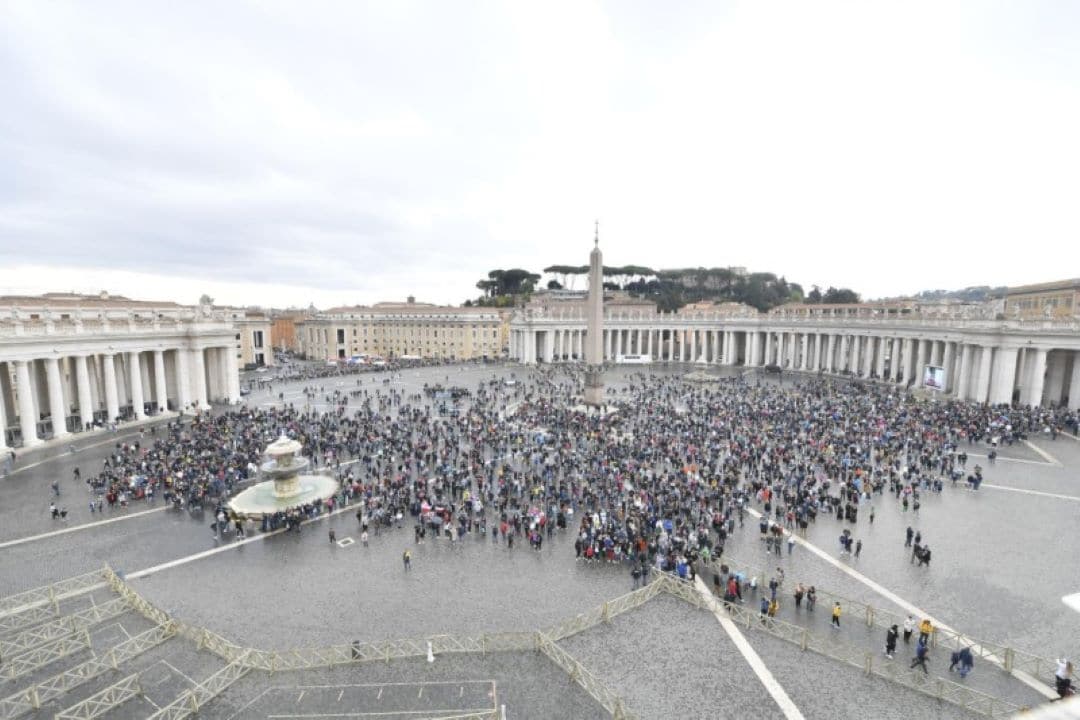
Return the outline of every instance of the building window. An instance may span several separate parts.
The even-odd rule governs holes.
[[[253,332],[253,347],[258,348],[264,348],[263,331],[258,330]]]

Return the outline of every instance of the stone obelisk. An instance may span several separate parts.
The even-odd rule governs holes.
[[[604,387],[602,378],[603,352],[603,275],[602,254],[598,246],[598,223],[597,221],[594,239],[594,247],[590,254],[589,289],[586,305],[586,318],[587,322],[585,354],[586,368],[585,393],[585,404],[589,406],[600,407],[604,400]]]

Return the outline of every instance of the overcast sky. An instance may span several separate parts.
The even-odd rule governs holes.
[[[193,303],[204,292],[227,304],[323,305],[405,298],[460,304],[491,268],[585,264],[598,217],[606,263],[660,267],[737,266],[780,274],[805,286],[848,286],[869,298],[979,284],[1023,284],[1080,275],[1080,2],[728,2],[341,2],[6,2],[0,9],[0,292],[99,291]]]

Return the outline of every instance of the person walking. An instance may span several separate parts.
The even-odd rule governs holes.
[[[885,645],[885,655],[891,659],[894,657],[895,650],[899,633],[897,625],[893,624],[888,630],[886,634]]]
[[[411,570],[411,551],[408,549],[406,549],[403,554],[403,560],[404,570],[407,572]]]
[[[920,640],[916,649],[916,656],[914,657],[910,666],[911,669],[921,666],[925,674],[928,674],[928,669],[927,665],[928,657],[928,649],[926,644]]]
[[[915,621],[912,615],[908,615],[904,622],[903,629],[903,639],[906,644],[910,643],[910,639],[915,628]]]
[[[914,531],[911,526],[907,526],[906,533],[905,547],[911,547],[912,543],[912,540],[914,536]]]
[[[929,618],[924,618],[919,625],[919,642],[925,644],[929,642],[930,635],[933,631],[933,626]]]
[[[959,666],[959,674],[961,678],[966,678],[973,666],[973,657],[970,647],[965,647],[952,653],[951,658],[951,663],[948,669],[952,673],[958,664]]]
[[[836,629],[840,629],[840,625],[841,607],[839,601],[835,601],[832,609],[831,620],[832,627]]]

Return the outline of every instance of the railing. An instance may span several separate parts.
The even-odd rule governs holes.
[[[724,613],[747,629],[761,630],[806,650],[812,651],[925,694],[984,715],[997,716],[1020,710],[1016,705],[947,680],[916,673],[898,663],[881,662],[876,655],[812,633],[802,626],[758,614],[740,605],[723,603],[711,595],[700,577],[697,586],[660,572],[650,584],[541,631],[467,635],[436,635],[428,637],[276,651],[243,648],[210,631],[173,620],[166,613],[145,600],[108,567],[100,576],[130,606],[159,625],[109,650],[102,658],[95,658],[49,680],[0,701],[0,718],[12,718],[40,707],[46,702],[179,633],[226,660],[226,666],[155,713],[154,718],[187,718],[240,678],[255,669],[271,672],[308,669],[367,662],[381,662],[439,654],[539,651],[553,661],[615,718],[633,718],[623,700],[556,642],[581,632],[638,607],[664,592],[697,607],[717,614]],[[122,702],[133,690],[124,680],[81,704],[64,711],[64,718],[97,717],[92,714],[112,701]],[[884,612],[864,604],[867,624],[872,626]],[[1010,663],[1046,660],[1011,651]],[[496,718],[496,711],[465,713],[460,718]],[[955,634],[941,636],[948,641],[962,637]],[[737,561],[726,559],[729,567],[739,567]],[[845,599],[849,609],[858,603]],[[988,646],[988,654],[1001,649]]]
[[[40,623],[54,620],[58,617],[59,609],[57,605],[51,604],[45,604],[28,608],[0,618],[0,636],[8,635]]]
[[[65,599],[86,593],[104,586],[101,570],[92,572],[66,579],[53,584],[36,588],[2,598],[0,598],[0,618],[19,614],[28,610],[45,605],[50,605],[56,608],[59,600]]]
[[[91,648],[91,640],[88,632],[84,630],[57,639],[10,658],[6,658],[3,665],[0,669],[0,676],[9,679],[14,679],[28,674],[57,660]]]
[[[582,688],[608,711],[617,720],[630,720],[637,717],[626,710],[622,698],[609,688],[598,679],[578,661],[550,638],[542,632],[536,632],[536,645],[538,650],[569,674],[570,678]]]
[[[1009,673],[1026,673],[1037,679],[1050,677],[1056,672],[1056,661],[996,642],[975,639],[951,629],[935,626],[930,636],[930,647],[942,647],[951,651],[967,647],[974,655],[1000,667]],[[905,616],[885,608],[871,605],[824,590],[815,588],[818,595],[828,604],[839,600],[849,616],[861,617],[867,626],[886,630],[893,625],[903,627]],[[731,556],[725,555],[721,561],[714,560],[706,565],[710,572],[719,572],[720,563],[727,564],[730,570],[742,570],[758,579],[758,587],[764,589],[767,575],[761,568],[742,562]]]
[[[61,711],[55,715],[54,720],[91,720],[106,714],[120,705],[137,696],[141,696],[143,692],[139,680],[139,674],[135,673],[126,677],[101,691],[72,706]]]
[[[80,685],[108,672],[118,669],[121,664],[163,643],[175,635],[175,629],[169,625],[154,627],[127,640],[112,648],[102,656],[90,659],[42,682],[0,700],[0,718],[8,720],[37,709]]]
[[[607,602],[541,631],[556,642],[589,629],[603,622],[609,622],[612,618],[639,607],[658,595],[662,591],[662,587],[653,583],[648,583],[643,587]]]
[[[329,667],[335,665],[425,657],[430,650],[433,654],[502,652],[534,650],[544,652],[616,718],[635,718],[625,708],[622,699],[599,681],[574,658],[556,645],[551,636],[541,631],[485,634],[470,636],[439,635],[418,639],[403,639],[378,642],[356,642],[346,645],[273,651],[243,648],[208,630],[171,619],[166,613],[148,602],[106,566],[103,572],[107,583],[133,608],[151,620],[166,623],[172,632],[196,641],[201,649],[207,649],[225,659],[229,664],[209,679],[181,695],[169,705],[160,709],[152,718],[186,718],[193,714],[235,680],[254,669],[275,672]],[[556,626],[565,638],[641,605],[662,591],[662,586],[650,584]],[[489,718],[495,715],[485,712],[476,717]]]
[[[990,716],[1010,715],[1022,709],[1014,704],[950,681],[916,672],[897,663],[881,662],[876,653],[863,651],[845,644],[816,636],[804,628],[778,619],[760,615],[743,606],[724,602],[713,597],[700,579],[697,586],[664,574],[658,580],[665,591],[697,607],[716,613],[726,613],[732,620],[748,629],[757,629],[805,649],[860,669],[867,675],[875,675],[974,712]]]
[[[174,701],[151,715],[148,720],[182,720],[198,713],[201,708],[238,680],[250,672],[253,668],[245,662],[247,656],[242,656],[224,667],[194,687],[185,691]]]
[[[99,605],[95,605],[67,616],[61,617],[45,624],[25,630],[9,640],[0,640],[0,658],[9,657],[35,648],[49,642],[85,629],[122,614],[128,610],[128,604],[124,599],[118,598]]]

